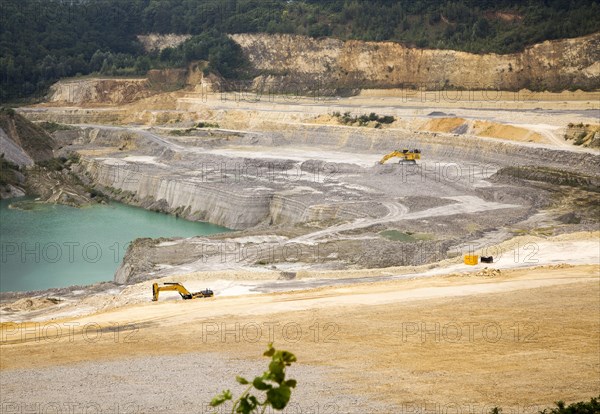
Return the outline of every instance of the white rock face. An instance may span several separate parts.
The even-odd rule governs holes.
[[[12,140],[8,136],[2,128],[0,128],[0,153],[5,155],[4,156],[7,160],[15,164],[22,166],[30,166],[34,164],[34,160],[28,155],[22,147],[18,145]]]
[[[172,212],[179,209],[184,217],[193,217],[233,229],[245,229],[256,225],[267,218],[269,214],[272,194],[269,190],[258,190],[254,188],[228,188],[221,183],[203,182],[202,177],[183,178],[170,176],[169,172],[157,165],[151,166],[125,162],[115,163],[114,160],[89,159],[82,162],[85,170],[95,182],[105,187],[110,187],[135,194],[135,199],[142,205],[164,200]]]
[[[21,197],[26,195],[25,191],[22,189],[9,184],[9,185],[3,188],[0,187],[0,199],[5,199]]]
[[[361,215],[354,215],[347,211],[342,210],[339,206],[328,204],[314,204],[306,203],[301,200],[295,199],[282,194],[274,194],[270,208],[270,215],[272,224],[293,224],[311,222],[317,222],[326,221],[343,218],[355,218]]]

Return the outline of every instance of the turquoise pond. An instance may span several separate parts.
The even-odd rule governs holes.
[[[0,292],[38,290],[75,285],[83,285],[112,280],[130,242],[140,237],[188,237],[225,232],[229,229],[207,223],[193,222],[154,212],[113,202],[107,205],[97,205],[81,208],[76,208],[60,205],[49,205],[25,202],[26,209],[8,208],[12,200],[0,200]]]

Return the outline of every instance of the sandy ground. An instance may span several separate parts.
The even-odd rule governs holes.
[[[48,412],[73,408],[71,412],[145,412],[164,413],[207,412],[206,402],[224,388],[235,388],[235,374],[251,376],[261,372],[266,362],[260,356],[268,341],[297,354],[299,361],[289,373],[300,381],[289,413],[362,413],[487,412],[496,405],[508,412],[534,413],[561,399],[571,403],[599,395],[600,384],[600,240],[597,232],[548,238],[520,237],[497,244],[506,234],[486,234],[489,250],[477,253],[493,254],[497,261],[487,270],[462,264],[459,257],[419,267],[334,271],[299,271],[295,281],[275,281],[279,271],[238,269],[195,273],[193,268],[164,280],[182,281],[192,291],[212,287],[215,298],[182,302],[175,293],[162,295],[158,303],[150,302],[150,281],[56,304],[41,297],[33,302],[34,313],[23,300],[12,310],[0,310],[0,412]],[[247,102],[215,96],[206,100],[194,93],[169,94],[167,101],[158,96],[118,109],[130,113],[131,120],[173,120],[179,110],[202,120],[218,121],[223,128],[259,130],[288,123],[333,123],[321,117],[334,111],[397,116],[397,129],[455,133],[458,127],[483,140],[506,139],[522,145],[567,147],[576,151],[596,151],[572,147],[560,137],[567,123],[598,121],[599,93],[532,94],[525,91],[495,100],[483,91],[462,99],[448,98],[430,102],[431,96],[402,95],[401,91],[364,91],[360,96],[339,99],[260,102]],[[437,195],[453,199],[454,203],[411,212],[397,202],[385,204],[388,214],[376,219],[364,218],[294,238],[294,242],[310,244],[320,239],[373,224],[501,209],[511,205],[453,192]],[[313,148],[297,148],[291,156],[287,149],[243,146],[202,149],[203,153],[244,157],[335,160],[369,167],[379,160],[379,155],[350,154]],[[134,128],[149,140],[174,152],[196,151],[138,126]],[[146,165],[159,163],[156,158],[137,154],[127,160]]]
[[[18,402],[98,404],[104,407],[130,403],[142,412],[189,412],[190,407],[201,407],[208,398],[234,382],[233,375],[260,372],[265,363],[258,356],[268,341],[298,354],[299,362],[292,372],[300,381],[296,402],[305,408],[334,403],[342,413],[407,411],[409,407],[453,406],[488,408],[496,405],[525,412],[536,412],[559,398],[572,402],[596,395],[600,386],[600,292],[599,265],[575,266],[561,265],[532,269],[507,270],[497,277],[441,276],[424,279],[390,281],[302,291],[198,300],[139,304],[86,317],[36,325],[2,325],[0,362],[3,404]]]

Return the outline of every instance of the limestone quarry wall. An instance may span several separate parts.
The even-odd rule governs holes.
[[[49,102],[53,103],[84,104],[96,103],[105,104],[115,104],[130,103],[149,96],[153,94],[148,88],[148,83],[147,79],[79,79],[81,80],[63,81],[58,82],[51,87],[48,97]]]
[[[242,229],[254,226],[269,217],[271,194],[250,189],[232,189],[225,185],[213,184],[167,176],[158,169],[142,169],[137,165],[128,165],[116,163],[109,163],[94,159],[82,159],[83,172],[96,184],[104,187],[117,189],[121,192],[128,192],[134,195],[132,199],[127,199],[126,202],[148,208],[171,212],[176,212],[183,217],[198,220],[206,221],[234,229]]]
[[[321,205],[313,205],[304,202],[282,192],[274,193],[270,204],[269,217],[272,224],[279,225],[292,225],[300,223],[315,222],[322,222],[324,221],[354,219],[362,216],[354,212],[343,209],[339,206],[327,204]]]
[[[197,180],[168,176],[158,169],[142,168],[138,165],[129,165],[117,162],[86,158],[82,160],[82,171],[95,185],[118,190],[110,196],[126,202],[146,208],[177,214],[188,219],[205,221],[233,229],[247,229],[270,219],[270,224],[281,224],[290,225],[306,222],[358,217],[359,215],[330,206],[310,205],[274,189],[250,187],[246,188],[232,187],[222,183],[208,183]]]
[[[336,219],[351,219],[356,217],[352,212],[337,210],[329,205],[320,206],[310,202],[304,203],[302,195],[289,188],[266,188],[206,181],[186,169],[185,175],[160,164],[130,164],[118,159],[91,159],[83,158],[81,170],[94,184],[117,191],[109,195],[125,202],[143,207],[177,214],[188,219],[207,221],[233,229],[243,229],[255,226],[268,220],[273,224],[285,224]],[[240,136],[231,145],[252,143],[258,145],[299,147],[305,145],[333,150],[382,154],[397,148],[420,148],[423,152],[422,168],[431,168],[434,162],[448,163],[459,162],[462,169],[466,165],[480,164],[472,173],[490,176],[499,168],[507,166],[542,166],[593,175],[600,163],[600,157],[596,154],[526,146],[462,136],[423,134],[416,135],[394,131],[369,130],[362,128],[333,128],[325,126],[290,125],[286,132],[279,129],[264,133],[259,137]],[[121,132],[92,129],[87,129],[81,138],[81,144],[92,144],[101,142],[111,145],[119,142]],[[336,163],[328,166],[339,169],[341,173],[360,168],[349,164]],[[157,143],[142,146],[155,155],[164,150]],[[301,168],[309,168],[306,161]]]
[[[596,89],[600,87],[600,32],[586,37],[543,42],[527,48],[521,53],[503,55],[493,54],[477,54],[448,50],[437,50],[410,48],[398,43],[386,42],[343,41],[329,38],[317,39],[293,35],[235,34],[230,37],[241,46],[244,53],[255,68],[266,73],[263,80],[274,82],[290,82],[299,85],[313,85],[317,82],[347,88],[415,86],[431,88],[448,87],[475,89],[491,89],[514,90],[525,88],[537,90],[562,90],[571,88]]]

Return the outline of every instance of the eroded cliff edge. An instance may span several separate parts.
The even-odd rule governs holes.
[[[600,32],[584,37],[543,42],[529,47],[520,53],[503,55],[493,54],[475,54],[450,50],[416,49],[392,42],[345,41],[329,38],[315,39],[301,36],[280,34],[235,34],[230,37],[242,47],[244,53],[254,68],[264,73],[256,81],[292,83],[300,87],[320,83],[326,87],[333,85],[338,88],[356,89],[370,87],[386,88],[402,86],[422,87],[432,89],[443,87],[450,88],[516,90],[524,88],[535,90],[595,89],[600,87]]]

